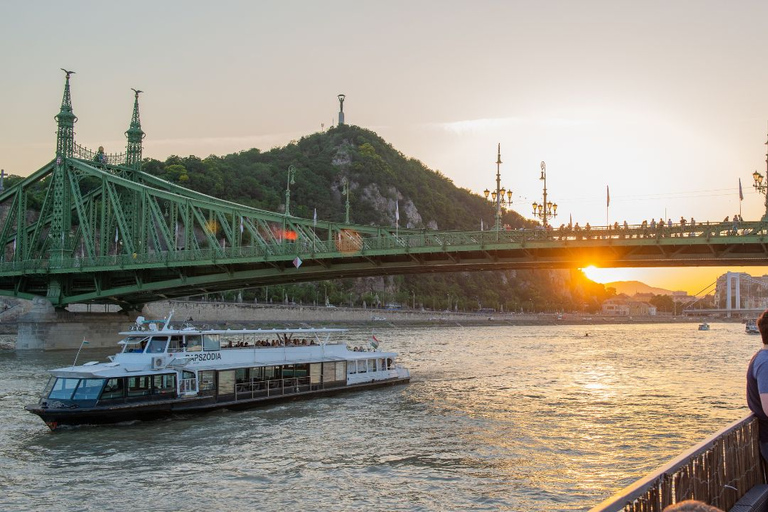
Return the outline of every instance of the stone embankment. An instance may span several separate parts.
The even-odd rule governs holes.
[[[486,313],[482,314],[441,311],[395,310],[291,305],[263,305],[244,303],[187,301],[166,301],[148,304],[142,312],[145,317],[155,319],[165,318],[172,309],[174,322],[191,320],[194,325],[207,324],[234,328],[251,324],[261,324],[265,326],[366,325],[390,326],[401,325],[446,325],[468,326],[473,325],[550,325],[618,323],[663,323],[672,321],[693,322],[701,320],[691,317],[649,316],[645,317],[625,317],[573,314]]]

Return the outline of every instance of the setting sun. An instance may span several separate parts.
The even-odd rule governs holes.
[[[593,265],[590,265],[581,269],[583,271],[587,278],[595,282],[603,284],[618,281],[634,280],[636,278],[631,271],[625,268],[599,268]]]

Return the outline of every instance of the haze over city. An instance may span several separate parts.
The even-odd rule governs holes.
[[[754,0],[732,4],[710,1],[646,2],[380,2],[136,2],[125,4],[36,2],[0,4],[3,110],[0,120],[0,169],[25,177],[51,160],[55,151],[55,124],[64,78],[60,68],[73,69],[72,95],[78,143],[122,152],[133,103],[132,87],[145,91],[141,98],[144,156],[163,160],[170,155],[221,155],[255,147],[265,150],[332,126],[337,121],[338,93],[346,93],[346,122],[374,130],[397,149],[478,194],[495,185],[496,146],[502,144],[502,185],[513,190],[513,209],[529,219],[532,201],[541,201],[540,161],[546,161],[550,199],[559,205],[555,226],[570,221],[598,225],[664,218],[718,221],[740,213],[745,220],[757,220],[765,214],[765,197],[752,188],[752,171],[765,173],[768,125],[768,70],[765,65],[767,3]],[[597,270],[588,273],[596,281],[639,280],[650,285],[696,293],[714,281],[726,268]],[[766,268],[742,269],[759,276]]]

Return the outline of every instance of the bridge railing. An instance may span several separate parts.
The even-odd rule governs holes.
[[[624,243],[635,243],[640,240],[682,239],[705,242],[719,237],[738,237],[743,238],[768,236],[768,222],[728,222],[710,223],[693,224],[658,225],[601,226],[578,228],[574,226],[564,226],[546,229],[542,228],[507,230],[422,232],[394,235],[390,233],[377,237],[348,236],[334,240],[310,240],[286,241],[250,246],[207,248],[196,250],[172,249],[168,251],[130,254],[119,254],[96,257],[73,257],[53,262],[49,260],[39,260],[0,262],[0,272],[45,272],[51,269],[96,269],[106,267],[124,267],[137,265],[176,264],[206,260],[216,261],[259,258],[292,259],[297,255],[317,257],[380,251],[419,249],[470,247],[488,247],[501,244],[525,245],[529,243],[548,243],[559,244],[563,242],[592,243],[604,243],[609,240]]]
[[[88,161],[91,163],[115,165],[124,165],[126,162],[126,153],[110,154],[91,150],[79,144],[75,143],[74,148],[74,156],[79,159]]]
[[[728,511],[753,486],[766,482],[765,468],[760,454],[757,418],[753,414],[735,422],[632,485],[618,492],[594,508],[589,512],[661,512],[666,506],[688,499],[695,499]]]

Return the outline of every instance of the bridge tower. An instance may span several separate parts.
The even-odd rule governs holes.
[[[139,104],[138,100],[141,90],[132,89],[135,94],[135,98],[131,123],[129,128],[125,133],[127,138],[126,159],[127,166],[131,167],[135,170],[141,170],[142,154],[142,141],[146,135],[141,128],[139,110]]]
[[[737,310],[741,310],[740,283],[742,274],[728,271],[726,274],[726,303],[727,317],[730,318],[733,309]],[[733,301],[733,283],[735,280],[735,308]]]
[[[50,230],[48,234],[51,260],[54,265],[63,260],[71,229],[71,192],[67,184],[68,179],[67,174],[68,159],[74,156],[74,123],[78,120],[73,111],[70,90],[70,78],[74,71],[69,71],[62,68],[66,75],[64,91],[60,111],[55,117],[58,125],[57,138],[56,160],[52,175],[53,189],[53,200]],[[48,294],[58,294],[57,287],[53,282]]]

